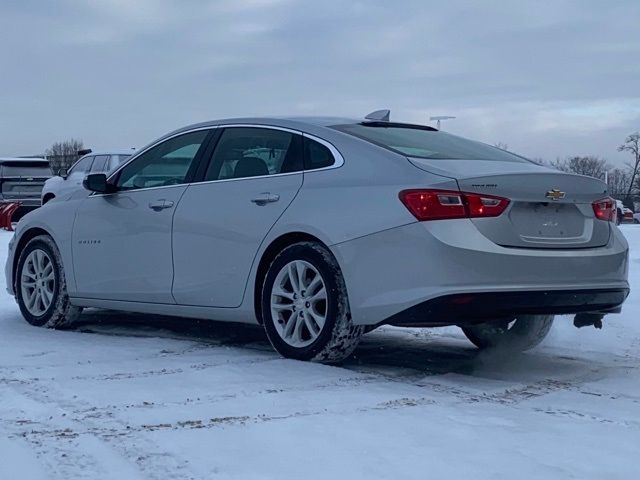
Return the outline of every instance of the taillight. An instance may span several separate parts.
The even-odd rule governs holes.
[[[610,197],[608,197],[593,202],[592,206],[595,215],[598,219],[606,221],[615,222],[616,218],[616,203],[614,199]]]
[[[495,196],[455,191],[437,190],[405,190],[400,192],[399,197],[402,202],[413,215],[420,221],[463,218],[496,217],[503,213],[509,203],[508,199]]]

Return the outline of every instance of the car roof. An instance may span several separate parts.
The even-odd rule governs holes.
[[[92,151],[81,158],[89,156],[108,155],[131,155],[135,153],[135,149],[114,149],[110,150],[100,150]]]
[[[167,135],[172,135],[197,128],[213,127],[228,124],[247,124],[264,125],[301,130],[303,131],[310,127],[327,127],[340,124],[361,123],[362,119],[326,116],[299,116],[277,117],[249,117],[229,118],[207,121],[189,125],[176,130]]]

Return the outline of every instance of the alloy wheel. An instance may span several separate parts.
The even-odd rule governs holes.
[[[277,333],[288,345],[298,348],[306,347],[314,342],[323,330],[327,317],[327,293],[325,283],[319,272],[311,263],[301,260],[294,260],[283,267],[277,275],[271,292],[270,303],[272,316]]]
[[[50,256],[44,251],[40,249],[34,249],[28,256],[23,265],[21,273],[21,291],[24,304],[29,313],[36,317],[42,316],[50,307],[53,301],[56,285],[54,266]]]

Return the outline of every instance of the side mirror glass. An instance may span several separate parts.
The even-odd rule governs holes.
[[[58,172],[58,176],[59,176],[66,179],[68,176],[68,170],[65,168],[61,168]]]
[[[83,187],[88,190],[93,192],[100,193],[112,193],[116,191],[116,187],[112,184],[108,183],[106,175],[104,173],[88,174],[83,181]]]

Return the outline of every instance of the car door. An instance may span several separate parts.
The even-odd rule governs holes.
[[[176,211],[173,234],[175,271],[173,293],[177,304],[219,307],[236,307],[241,304],[246,283],[256,254],[264,237],[290,204],[302,185],[302,136],[296,132],[264,127],[229,126],[222,131],[201,183],[191,184],[187,189]]]
[[[92,194],[83,201],[77,212],[72,236],[74,269],[78,296],[87,298],[154,303],[174,303],[171,291],[173,268],[171,231],[174,212],[193,174],[197,168],[197,163],[210,134],[209,130],[199,130],[172,137],[147,150],[120,169],[109,180],[116,185],[117,192],[109,194]]]
[[[67,194],[82,188],[82,182],[85,177],[91,170],[95,158],[93,155],[89,155],[82,158],[70,169],[66,178],[60,183],[58,191],[56,192],[56,196],[60,197]]]

